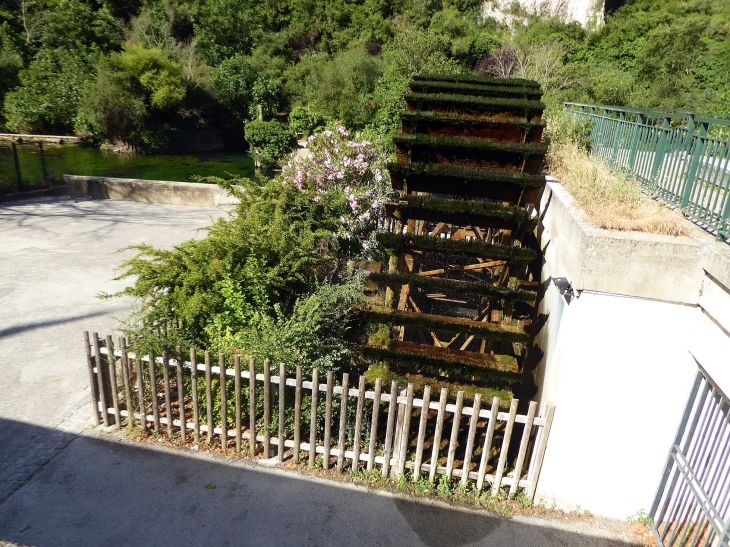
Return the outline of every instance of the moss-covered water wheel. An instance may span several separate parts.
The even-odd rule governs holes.
[[[366,314],[367,321],[384,326],[370,339],[364,353],[372,360],[386,363],[394,372],[489,388],[524,387],[520,396],[531,396],[529,371],[523,371],[538,282],[529,277],[539,253],[528,244],[537,222],[531,211],[546,181],[540,171],[544,155],[541,90],[537,82],[469,76],[416,75],[406,97],[407,111],[402,113],[402,134],[394,137],[398,162],[389,166],[393,188],[401,193],[398,199],[385,205],[393,230],[378,235],[379,243],[391,256],[388,266],[370,275],[370,280],[386,287],[384,306],[373,306]]]

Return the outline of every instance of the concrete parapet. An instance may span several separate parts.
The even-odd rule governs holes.
[[[548,177],[548,182],[540,203],[541,224],[538,228],[538,236],[551,270],[568,279],[575,290],[585,290],[689,304],[698,304],[705,271],[730,288],[730,248],[727,244],[715,241],[714,237],[688,221],[689,236],[676,237],[664,235],[606,230],[592,226],[574,200],[558,181]]]
[[[151,203],[205,207],[217,207],[236,204],[238,200],[225,190],[213,184],[176,182],[118,178],[64,175],[64,179],[69,197],[78,198],[105,199]]]

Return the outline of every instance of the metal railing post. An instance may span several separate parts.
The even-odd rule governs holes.
[[[15,142],[11,143],[13,157],[14,161],[15,171],[18,189],[19,193],[20,192],[24,191],[24,187],[22,179],[17,146]]]
[[[697,177],[698,169],[701,157],[704,155],[707,139],[707,135],[708,123],[701,123],[699,133],[694,140],[694,144],[691,149],[691,159],[680,203],[680,208],[683,209],[688,206]]]
[[[669,119],[665,117],[661,127],[656,151],[650,177],[651,183],[655,189],[658,183],[657,178],[661,169],[664,159],[665,152],[670,129]]]
[[[639,114],[637,114],[635,123],[634,128],[634,133],[632,139],[629,160],[629,166],[633,173],[635,167],[636,159],[642,126],[644,122],[643,117]]]

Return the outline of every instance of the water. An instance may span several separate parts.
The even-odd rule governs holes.
[[[194,176],[215,176],[226,178],[231,176],[254,177],[254,164],[252,159],[243,153],[221,152],[191,155],[160,155],[120,154],[78,145],[44,145],[44,152],[48,173],[54,175],[57,183],[61,183],[63,174],[116,177],[191,182]],[[23,183],[26,189],[37,189],[49,186],[43,179],[42,165],[37,144],[23,144],[17,146]],[[18,188],[10,143],[0,143],[0,194],[16,192]]]

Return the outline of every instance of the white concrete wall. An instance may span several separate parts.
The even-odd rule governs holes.
[[[695,243],[679,237],[677,254],[681,264],[671,271],[662,266],[673,249],[663,237],[656,241],[628,236],[623,247],[628,250],[622,261],[613,262],[612,255],[620,246],[621,235],[586,227],[583,219],[577,217],[569,196],[552,183],[550,203],[543,199],[543,221],[540,231],[542,246],[549,244],[542,276],[548,286],[538,311],[548,314],[548,320],[536,340],[546,355],[534,373],[539,389],[536,399],[542,404],[555,403],[556,412],[536,496],[548,505],[621,519],[650,509],[665,461],[697,371],[695,357],[725,392],[730,393],[730,293],[724,282],[730,274],[729,248],[696,231],[690,234]],[[552,277],[567,277],[583,289],[569,304],[550,281]],[[635,285],[619,278],[643,270],[648,279],[637,279]],[[690,260],[693,247],[697,258]],[[702,258],[710,252],[713,260]],[[656,299],[658,289],[664,299]],[[605,277],[590,274],[601,271]]]

